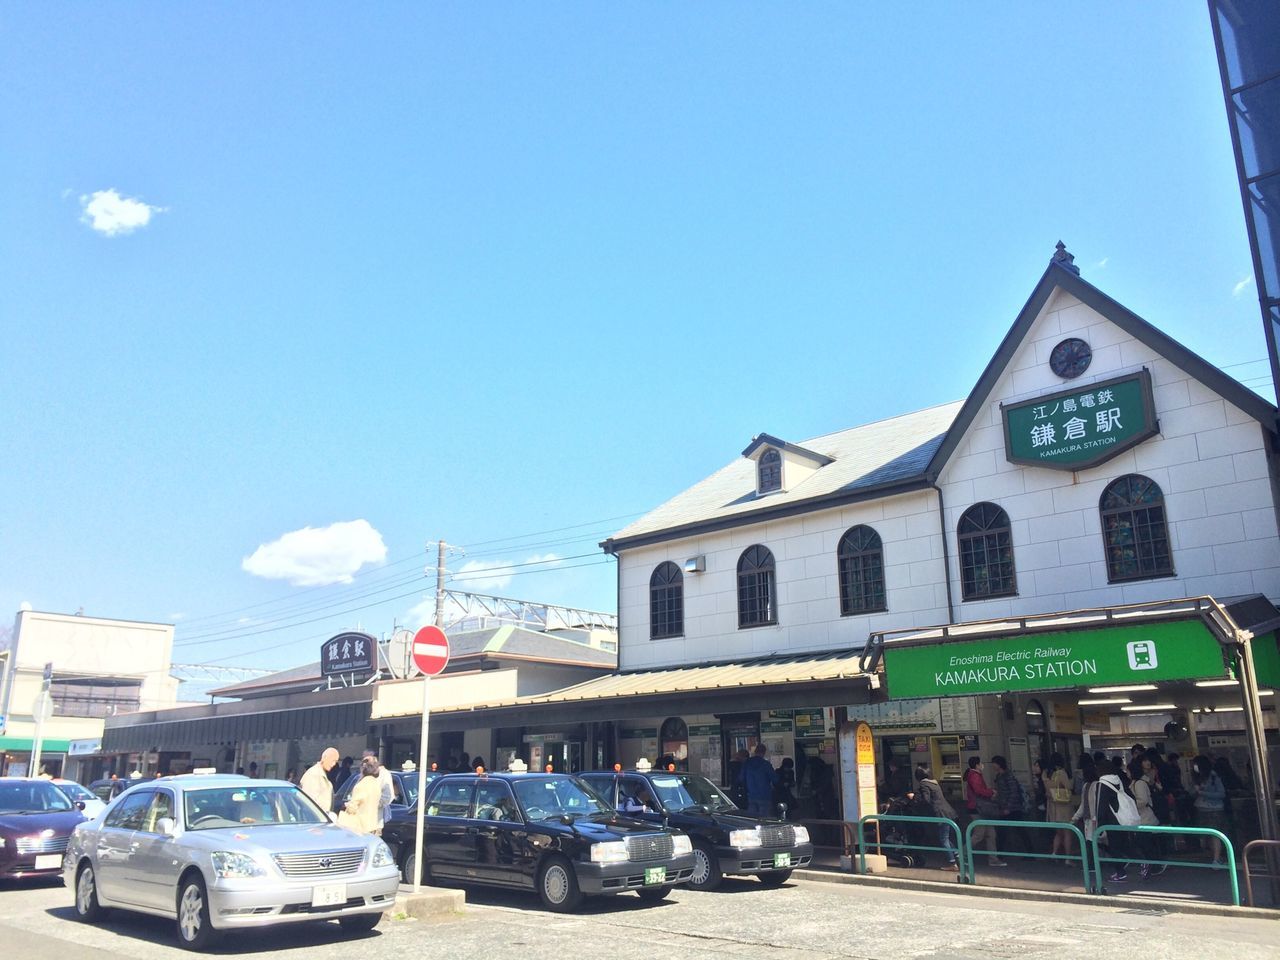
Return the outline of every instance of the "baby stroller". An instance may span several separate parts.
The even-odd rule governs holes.
[[[880,842],[885,845],[882,850],[890,862],[898,866],[910,868],[926,866],[926,855],[927,851],[888,846],[890,844],[914,844],[924,846],[938,846],[937,831],[932,824],[888,820],[880,822]],[[881,813],[890,816],[933,816],[933,811],[917,799],[901,796],[891,798],[882,805]],[[868,843],[875,843],[874,838],[868,838]]]

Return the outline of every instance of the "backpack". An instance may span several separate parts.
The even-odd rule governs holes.
[[[1116,806],[1115,813],[1117,824],[1124,826],[1136,826],[1140,824],[1141,819],[1134,799],[1127,789],[1122,786],[1118,791],[1104,781],[1098,781],[1105,784],[1116,794]]]
[[[1027,793],[1022,784],[1017,777],[1011,774],[1009,775],[1013,785],[1013,802],[1011,808],[1011,813],[1020,813],[1028,811],[1031,805]]]

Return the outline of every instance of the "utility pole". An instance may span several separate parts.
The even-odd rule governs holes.
[[[443,629],[444,623],[445,577],[446,573],[445,560],[445,552],[448,545],[442,539],[438,541],[438,554],[436,572],[436,591],[434,625]]]

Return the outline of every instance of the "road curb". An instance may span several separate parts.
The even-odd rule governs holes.
[[[1158,911],[1196,915],[1273,920],[1280,920],[1280,911],[1260,908],[1120,895],[1100,895],[1038,890],[919,880],[808,869],[798,869],[794,873],[795,878],[825,883],[865,886],[994,899],[1039,902],[1070,903],[1116,909]]]
[[[410,885],[401,885],[394,907],[383,913],[388,919],[411,918],[421,921],[435,922],[454,919],[462,915],[465,907],[465,891],[457,889],[425,888],[414,894]]]

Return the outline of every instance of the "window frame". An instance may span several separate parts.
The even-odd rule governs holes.
[[[107,814],[103,824],[104,828],[118,829],[129,831],[140,831],[154,799],[154,790],[149,790],[126,791],[122,794],[120,802]],[[134,805],[141,801],[137,824],[125,823],[125,810]]]
[[[1121,584],[1176,577],[1166,503],[1162,488],[1150,477],[1136,473],[1128,473],[1119,477],[1107,484],[1099,498],[1099,512],[1104,560],[1106,565],[1109,584]],[[1111,551],[1126,546],[1117,542],[1113,544],[1108,527],[1109,520],[1126,516],[1130,517],[1130,529],[1133,539],[1134,560],[1138,566],[1138,572],[1131,574],[1117,574]],[[1154,511],[1158,511],[1160,528],[1163,534],[1165,568],[1143,571],[1141,530],[1154,528],[1156,524],[1146,517]],[[1140,481],[1156,492],[1158,499],[1150,503],[1134,502],[1132,481]],[[1129,483],[1129,502],[1120,507],[1105,507],[1105,501],[1122,483]],[[1154,539],[1146,544],[1155,556]],[[1142,522],[1137,519],[1138,514],[1144,514]]]
[[[757,495],[764,495],[782,491],[783,458],[780,451],[775,447],[767,447],[757,460]]]
[[[974,602],[1018,596],[1015,557],[1011,521],[1007,512],[997,504],[989,501],[980,501],[969,506],[961,515],[956,525],[957,543],[957,559],[962,598],[962,602]],[[978,592],[976,574],[967,575],[967,569],[976,570],[977,564],[967,564],[966,547],[980,542],[984,557],[989,551],[1007,549],[1008,561],[997,559],[995,563],[1008,565],[1007,586],[992,590],[989,585],[992,578],[988,575],[984,578],[989,586],[982,592]],[[977,512],[986,508],[996,511],[996,515],[989,518],[985,517],[979,530],[966,532],[962,529],[967,522],[977,525],[974,517],[984,515]],[[1003,517],[1003,526],[996,526],[994,522]],[[981,565],[985,568],[990,567],[992,561],[987,560]]]
[[[668,560],[657,565],[651,573],[649,584],[649,606],[650,640],[678,638],[684,635],[683,573],[678,564]],[[665,620],[660,621],[654,616],[658,605],[662,604],[666,614]],[[674,578],[669,577],[662,583],[657,582],[659,575],[665,571],[674,571]],[[661,632],[658,628],[660,622],[667,628]],[[670,616],[674,605],[675,617]]]
[[[743,629],[778,625],[776,561],[771,551],[762,544],[753,544],[742,551],[736,569],[738,628]],[[763,608],[764,618],[746,620],[749,605],[753,605],[758,609]],[[749,569],[743,570],[750,557],[752,565]],[[767,595],[761,604],[761,593]]]
[[[869,525],[858,524],[849,528],[841,537],[837,547],[837,571],[840,612],[842,617],[865,615],[871,613],[887,612],[887,587],[885,582],[883,541],[877,531]],[[877,598],[873,595],[871,604],[853,607],[853,590],[854,582],[851,576],[846,576],[846,570],[856,562],[860,565],[875,562],[879,586],[878,605],[874,602]],[[854,550],[852,540],[855,534],[863,535],[865,533],[874,538],[874,546],[863,545]],[[857,593],[864,599],[869,593],[868,580],[860,579]],[[870,582],[873,591],[875,582],[874,577]]]

